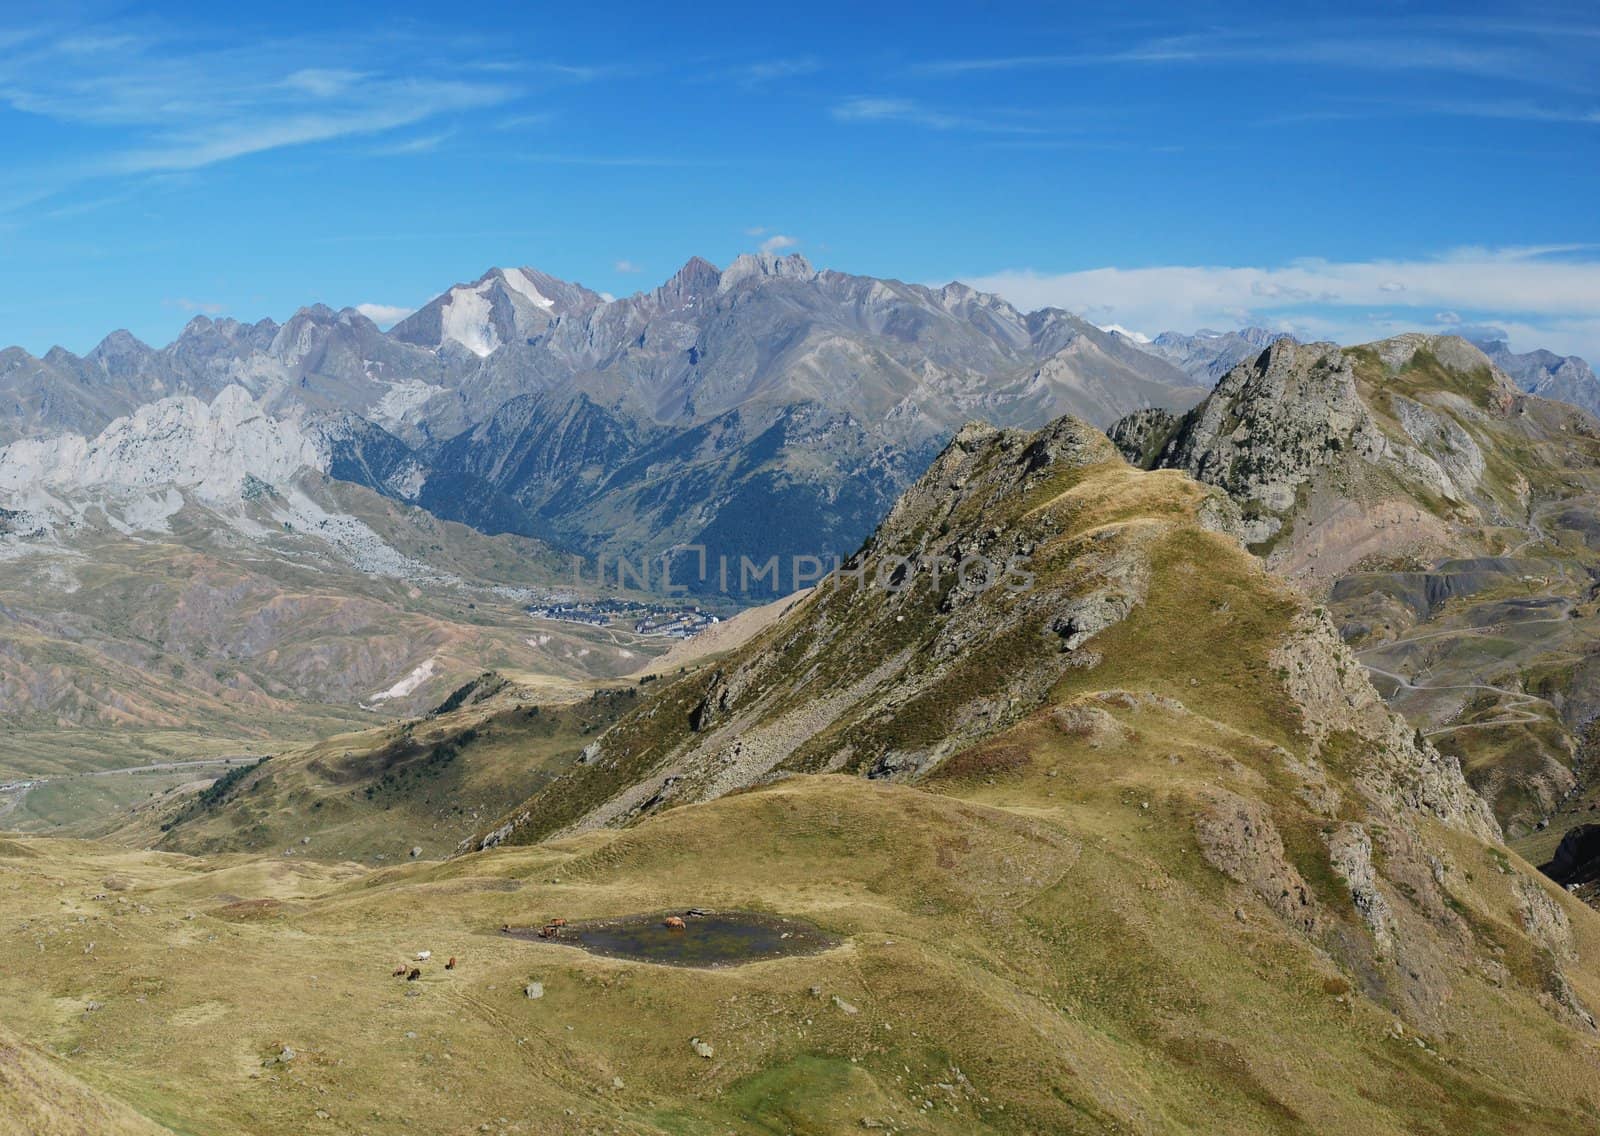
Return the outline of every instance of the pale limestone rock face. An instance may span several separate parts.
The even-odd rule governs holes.
[[[1388,900],[1378,886],[1379,877],[1372,860],[1372,842],[1364,827],[1352,821],[1339,826],[1327,838],[1330,866],[1349,887],[1352,901],[1372,935],[1378,957],[1388,959],[1393,957],[1396,949],[1394,915]]]
[[[1230,370],[1207,400],[1172,428],[1171,437],[1154,461],[1157,465],[1185,469],[1200,480],[1221,487],[1246,509],[1245,536],[1249,544],[1266,540],[1282,529],[1284,515],[1294,508],[1299,492],[1319,471],[1352,455],[1374,462],[1386,451],[1387,443],[1359,395],[1350,361],[1332,344],[1301,345],[1280,339],[1253,361]],[[1149,449],[1152,433],[1165,425],[1149,416],[1146,420],[1118,428],[1127,444]]]
[[[286,483],[304,469],[321,469],[326,459],[314,442],[293,423],[272,418],[242,387],[228,386],[209,404],[191,396],[164,399],[141,407],[133,415],[115,421],[93,440],[76,435],[20,441],[0,451],[0,493],[18,497],[33,492],[65,493],[94,490],[133,494],[168,486],[191,491],[206,500],[236,499],[249,477],[273,485]]]

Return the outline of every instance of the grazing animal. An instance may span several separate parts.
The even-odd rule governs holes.
[[[413,968],[407,975],[407,981],[414,981],[419,979],[422,973],[419,968]]]
[[[510,933],[511,929],[510,925],[507,923],[502,925],[501,929],[501,933],[507,934]]]
[[[446,971],[455,969],[457,962],[456,957],[451,956],[448,960],[445,966]]]
[[[396,968],[392,973],[392,977],[401,977],[405,976],[407,972],[407,968],[403,965]]]
[[[415,957],[416,961],[426,961],[431,958],[431,950],[423,950],[418,952]]]
[[[567,920],[564,918],[558,917],[552,919],[549,925],[553,927],[560,928],[567,926]]]
[[[686,929],[686,924],[683,918],[678,916],[668,916],[664,922],[664,926],[670,930],[682,930]]]

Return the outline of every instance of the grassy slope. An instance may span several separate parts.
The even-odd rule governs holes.
[[[458,708],[423,719],[340,735],[276,756],[245,773],[225,791],[201,799],[190,794],[153,801],[114,836],[120,843],[187,852],[290,852],[325,860],[402,859],[416,846],[430,859],[447,855],[476,827],[505,811],[574,762],[582,749],[638,701],[641,688],[631,685],[585,693],[575,689],[556,702],[546,693],[488,675],[462,689],[475,692]]]
[[[1301,605],[1233,544],[1182,519],[1202,496],[1182,479],[1101,463],[1025,497],[1026,508],[1075,519],[1061,539],[1135,537],[1152,571],[1142,603],[1091,642],[1100,664],[1063,670],[1045,694],[910,785],[833,775],[801,776],[559,841],[377,871],[298,860],[200,859],[49,841],[0,842],[0,951],[18,980],[0,986],[0,1014],[25,1036],[69,1058],[71,1072],[179,1132],[413,1132],[838,1133],[871,1120],[904,1132],[1589,1133],[1600,1123],[1596,1035],[1561,1019],[1552,995],[1565,980],[1589,1006],[1600,1004],[1600,916],[1548,887],[1517,857],[1373,789],[1369,769],[1393,757],[1364,725],[1315,743],[1304,734],[1281,644],[1293,636]],[[497,935],[500,924],[690,907],[752,908],[808,917],[845,940],[827,954],[702,973],[617,961]],[[1214,869],[1196,824],[1225,792],[1258,804],[1310,894],[1313,930],[1279,917],[1280,899]],[[1330,833],[1352,822],[1370,833],[1397,947],[1380,951],[1327,854]],[[1530,933],[1517,894],[1531,887],[1570,924],[1570,942],[1551,949]],[[748,660],[815,628],[816,601],[729,659]],[[882,596],[856,606],[857,631],[895,646],[895,608]],[[463,961],[408,985],[387,975],[420,948]],[[650,706],[670,742],[674,686]],[[691,1051],[696,1036],[715,1047],[709,1060]],[[263,1065],[289,1045],[294,1060]]]
[[[320,480],[312,487],[330,508],[362,520],[434,576],[416,580],[370,575],[335,557],[321,542],[273,529],[269,515],[255,517],[265,534],[248,543],[206,511],[190,506],[171,519],[171,532],[133,537],[91,526],[73,534],[65,548],[43,543],[6,562],[0,589],[0,780],[137,764],[145,761],[262,751],[364,727],[395,713],[420,713],[465,679],[488,668],[516,671],[556,685],[626,674],[666,645],[627,633],[562,624],[535,627],[522,610],[518,588],[566,586],[571,568],[540,543],[507,536],[488,537],[341,483]],[[388,701],[375,714],[361,706],[431,659],[435,673],[410,695]]]
[[[8,1022],[69,1059],[74,1072],[180,1132],[288,1132],[326,1130],[468,1132],[487,1121],[493,1131],[838,1132],[870,1117],[912,1132],[1582,1132],[1600,1122],[1588,1069],[1595,1045],[1555,1024],[1525,988],[1453,976],[1448,1026],[1396,1038],[1391,1011],[1353,992],[1361,977],[1344,972],[1200,861],[1185,824],[1189,795],[1218,771],[1192,762],[1178,779],[1134,748],[1086,749],[1029,725],[1012,740],[1029,748],[1031,762],[962,797],[836,777],[806,778],[670,813],[633,829],[340,881],[336,868],[226,860],[205,863],[28,842],[33,859],[0,858],[13,890],[3,938],[17,978],[1,995]],[[498,924],[695,905],[762,908],[809,916],[848,940],[832,953],[707,973],[598,959],[561,947],[502,939]],[[1456,841],[1455,901],[1513,950],[1518,936],[1505,881],[1482,848]],[[423,947],[464,961],[411,987],[387,978],[392,964]],[[1581,924],[1583,957],[1600,955],[1593,922]],[[709,1062],[689,1050],[691,1036],[714,1044]],[[290,1064],[261,1065],[287,1045],[298,1054]],[[528,980],[544,983],[542,1000],[522,996]]]

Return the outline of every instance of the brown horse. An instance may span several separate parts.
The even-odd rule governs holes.
[[[457,960],[455,956],[451,956],[448,960],[445,966],[445,970],[452,970],[456,968]]]
[[[407,968],[403,965],[392,971],[392,977],[401,977],[405,976],[407,972]]]
[[[664,926],[670,930],[686,930],[686,924],[683,918],[678,916],[668,916],[664,922]]]
[[[407,975],[407,981],[414,981],[420,979],[422,972],[417,968],[413,968]]]

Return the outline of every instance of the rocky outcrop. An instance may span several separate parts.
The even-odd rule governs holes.
[[[1108,435],[1126,460],[1141,467],[1150,467],[1157,463],[1167,444],[1180,424],[1181,418],[1166,408],[1154,407],[1136,411],[1120,419],[1108,429]]]
[[[1294,561],[1297,548],[1315,544],[1317,527],[1336,516],[1340,502],[1354,498],[1370,509],[1386,498],[1420,500],[1437,513],[1441,503],[1492,519],[1512,503],[1485,484],[1486,456],[1468,425],[1488,414],[1504,414],[1516,394],[1477,349],[1457,338],[1407,335],[1358,349],[1280,339],[1257,356],[1230,370],[1201,405],[1175,421],[1155,412],[1138,412],[1116,423],[1109,433],[1129,460],[1150,468],[1178,468],[1225,490],[1244,510],[1246,543],[1271,547],[1278,562]],[[1391,380],[1414,373],[1422,375],[1419,385]],[[1381,376],[1362,369],[1367,359],[1387,372]],[[1394,536],[1403,541],[1412,529],[1396,529]]]
[[[1501,840],[1500,828],[1486,802],[1467,784],[1457,760],[1443,755],[1421,738],[1381,700],[1362,667],[1336,633],[1325,612],[1305,612],[1296,619],[1296,633],[1274,652],[1272,660],[1297,706],[1315,755],[1355,740],[1359,757],[1352,770],[1361,788],[1390,812],[1423,811],[1492,843]]]
[[[1195,820],[1196,836],[1203,856],[1211,865],[1235,881],[1248,886],[1280,918],[1308,935],[1317,929],[1317,907],[1308,885],[1287,857],[1283,842],[1264,803],[1223,790],[1217,790]]]
[[[1372,842],[1364,827],[1351,821],[1338,826],[1327,838],[1330,867],[1349,888],[1352,901],[1372,936],[1379,959],[1391,959],[1395,951],[1395,918],[1388,901],[1379,887],[1379,876],[1374,866]]]
[[[1323,470],[1354,457],[1371,462],[1383,453],[1387,445],[1359,394],[1351,361],[1333,344],[1300,345],[1286,339],[1275,342],[1257,358],[1230,371],[1201,405],[1168,430],[1168,438],[1146,465],[1184,469],[1199,480],[1222,488],[1245,509],[1247,543],[1262,543],[1279,533],[1306,485]],[[1150,416],[1112,427],[1125,452],[1145,455],[1162,423]]]

